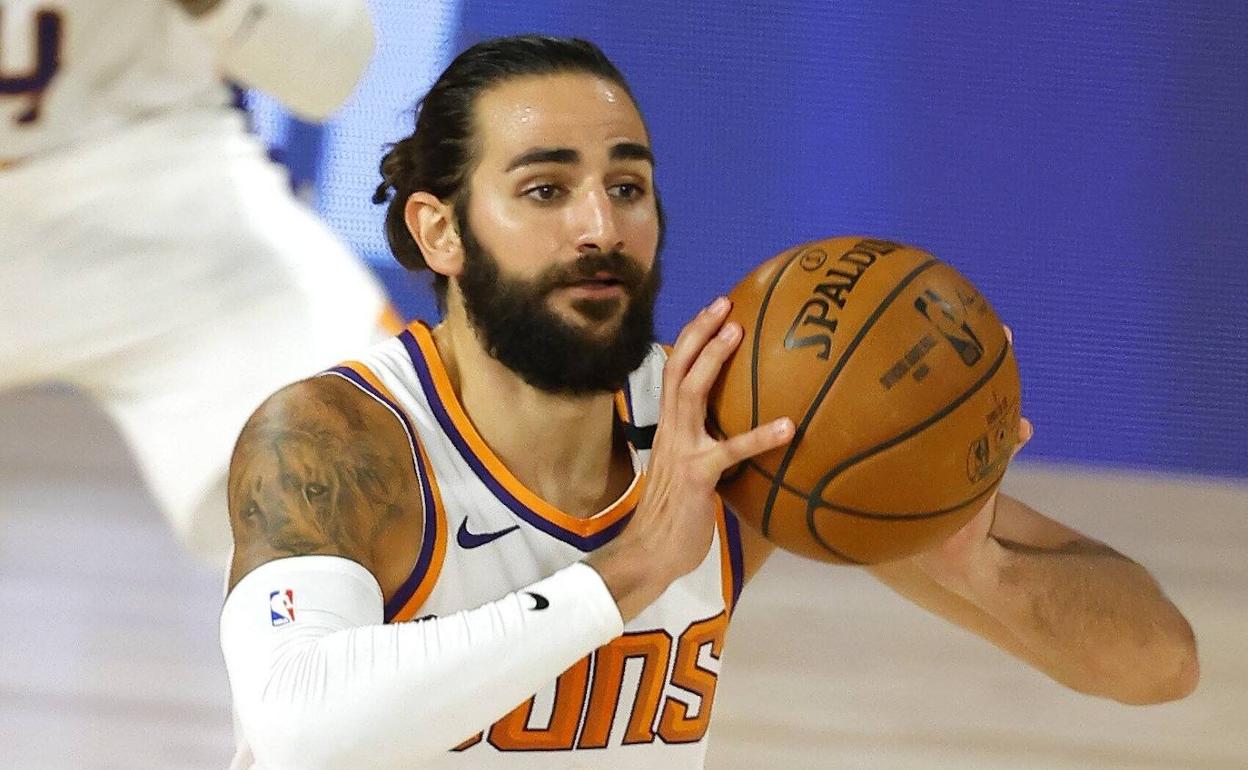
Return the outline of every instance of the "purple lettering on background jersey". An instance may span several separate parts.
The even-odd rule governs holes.
[[[17,124],[29,124],[38,120],[44,93],[60,70],[63,22],[60,14],[56,11],[44,9],[37,12],[35,17],[36,51],[34,64],[26,72],[10,73],[0,69],[0,97],[24,97],[29,99],[29,108],[15,117]],[[0,34],[5,20],[0,11]]]

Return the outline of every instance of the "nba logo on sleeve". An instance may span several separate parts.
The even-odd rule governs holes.
[[[274,591],[270,593],[270,602],[271,622],[274,627],[282,626],[295,620],[295,611],[293,601],[293,592],[290,588],[282,591]]]

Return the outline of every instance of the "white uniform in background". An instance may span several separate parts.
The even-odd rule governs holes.
[[[376,338],[377,325],[387,307],[380,285],[337,237],[291,194],[284,170],[272,163],[236,108],[220,76],[263,87],[306,118],[323,118],[343,102],[372,56],[372,28],[363,0],[230,0],[197,20],[171,0],[0,0],[0,390],[51,381],[69,383],[95,399],[122,429],[154,495],[182,541],[207,561],[224,564],[229,546],[224,484],[231,447],[247,417],[273,390],[333,363]]]

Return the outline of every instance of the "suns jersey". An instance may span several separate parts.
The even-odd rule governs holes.
[[[657,419],[664,352],[657,344],[616,399],[617,413],[630,440],[637,475],[628,490],[611,507],[588,519],[576,519],[554,508],[521,485],[483,442],[458,402],[427,326],[417,322],[397,337],[322,375],[344,377],[395,413],[411,437],[425,511],[425,537],[408,580],[384,608],[387,622],[440,616],[484,605],[582,559],[620,533],[637,503],[651,435]],[[435,761],[419,767],[633,768],[637,767],[702,768],[727,625],[742,582],[741,545],[735,517],[721,512],[713,544],[699,568],[674,582],[656,602],[627,624],[623,635],[584,658],[533,697]]]
[[[33,157],[87,140],[102,140],[132,125],[158,120],[179,120],[197,114],[208,121],[221,119],[222,108],[231,104],[231,94],[218,77],[213,46],[193,24],[189,16],[171,0],[0,0],[0,164]]]

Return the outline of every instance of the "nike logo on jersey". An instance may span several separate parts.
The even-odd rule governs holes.
[[[550,604],[549,600],[541,594],[526,591],[525,593],[534,599],[534,605],[531,609],[534,611],[540,611],[546,609]]]
[[[465,549],[473,549],[490,543],[518,529],[519,525],[514,525],[508,528],[492,532],[482,533],[473,533],[468,528],[466,519],[461,522],[456,538],[459,546]]]

